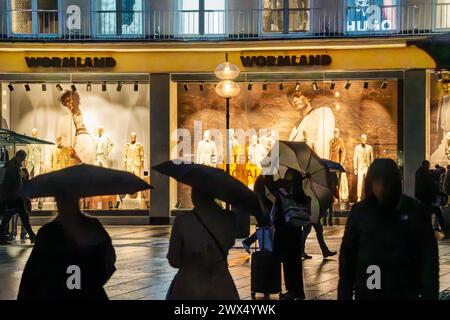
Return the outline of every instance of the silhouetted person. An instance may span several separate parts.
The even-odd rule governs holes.
[[[56,197],[58,212],[56,219],[45,225],[39,230],[33,250],[28,260],[23,273],[18,296],[18,300],[108,300],[107,295],[103,287],[115,271],[116,256],[110,237],[102,225],[97,219],[88,217],[80,211],[78,198],[64,194]]]
[[[431,225],[430,215],[426,213],[427,208],[414,199],[402,194],[402,184],[400,171],[394,161],[390,159],[376,159],[369,168],[365,185],[365,199],[361,202],[354,205],[348,218],[340,252],[339,269],[338,299],[351,299],[354,293],[357,300],[378,299],[437,299],[439,292],[439,267],[437,243]]]
[[[443,188],[443,190],[447,196],[450,196],[450,165],[447,166],[447,171],[444,177]]]
[[[0,203],[2,201],[3,218],[0,227],[0,243],[8,243],[8,237],[6,236],[9,223],[13,215],[18,214],[22,222],[22,225],[30,236],[31,242],[34,242],[35,234],[32,229],[29,220],[29,214],[24,199],[21,194],[23,183],[20,171],[22,165],[25,160],[27,155],[25,151],[19,149],[14,158],[9,161],[7,167],[1,189]]]
[[[15,214],[11,220],[12,224],[11,229],[12,229],[11,238],[12,240],[16,239],[18,226],[20,218],[18,214]],[[27,169],[23,167],[23,168],[20,169],[20,173],[23,185],[24,185],[28,182],[29,178],[29,174]],[[31,213],[32,209],[31,199],[23,197],[25,207],[29,215]],[[25,228],[23,227],[24,223],[22,221],[21,223],[21,228],[20,237],[21,241],[26,239],[27,232]]]
[[[221,208],[214,200],[200,193],[197,189],[192,188],[192,198],[194,209],[190,212],[177,216],[173,225],[167,258],[172,267],[179,269],[173,280],[167,295],[167,300],[239,300],[239,295],[228,268],[227,260],[228,252],[233,246],[235,241],[234,235],[236,226],[234,213]]]
[[[430,206],[435,202],[436,198],[439,193],[439,189],[437,184],[436,184],[432,173],[430,170],[430,162],[426,160],[422,162],[422,166],[418,168],[415,174],[415,198],[427,205]]]
[[[286,223],[282,204],[283,198],[294,200],[299,206],[303,206],[310,211],[310,198],[304,193],[303,186],[303,177],[301,173],[292,169],[288,169],[283,179],[273,182],[269,176],[265,180],[269,189],[276,198],[275,203],[275,210],[273,219],[275,228],[274,241],[274,253],[280,260],[283,265],[285,285],[287,291],[281,298],[286,300],[305,299],[303,284],[302,263],[301,254],[302,256],[302,227],[297,227],[290,224]]]

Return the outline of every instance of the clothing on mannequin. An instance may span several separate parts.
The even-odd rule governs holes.
[[[364,184],[368,169],[374,159],[372,146],[367,144],[367,136],[362,134],[361,139],[361,143],[356,146],[354,152],[353,164],[354,166],[354,172],[357,176],[357,201],[361,201],[363,193]]]

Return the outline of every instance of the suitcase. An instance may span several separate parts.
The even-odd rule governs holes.
[[[266,299],[270,299],[270,294],[281,294],[281,264],[279,260],[272,252],[266,250],[254,252],[251,257],[251,297],[254,301],[256,297],[256,293],[263,293]]]

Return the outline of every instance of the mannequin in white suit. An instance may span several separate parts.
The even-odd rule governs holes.
[[[367,144],[367,135],[363,134],[361,137],[361,143],[356,146],[354,150],[354,159],[353,157],[354,171],[355,175],[357,175],[357,201],[361,201],[362,197],[363,190],[364,184],[368,169],[374,159],[372,146]]]
[[[210,133],[207,129],[204,133],[203,140],[200,141],[198,145],[196,159],[196,163],[211,166],[215,166],[217,159],[216,160],[217,154],[217,149],[216,145],[210,138]]]

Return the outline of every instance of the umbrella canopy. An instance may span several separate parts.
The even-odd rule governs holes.
[[[320,212],[329,208],[333,201],[333,194],[330,189],[328,183],[328,169],[322,160],[305,142],[279,141],[279,165],[288,167],[299,171],[305,176],[304,181],[304,191],[311,199],[311,220],[313,223],[317,223],[320,216]]]
[[[116,170],[90,165],[80,164],[60,170],[45,174],[40,175],[30,180],[24,187],[24,195],[30,198],[51,197],[66,193],[79,198],[93,196],[124,194],[133,194],[140,191],[152,188],[149,184],[133,174],[123,171]]]
[[[428,53],[433,59],[436,63],[438,69],[445,69],[450,68],[450,33],[449,33],[432,36],[424,39],[414,40],[407,41],[408,45],[414,45],[418,47]]]
[[[345,168],[339,163],[326,159],[321,159],[325,166],[330,170],[340,172],[346,172]]]
[[[5,129],[0,129],[0,145],[21,145],[38,144],[53,145],[54,143],[47,141],[20,134],[16,133],[16,132]]]
[[[176,163],[172,161],[168,161],[153,167],[155,171],[164,174],[173,178],[180,182],[195,188],[205,195],[225,202],[232,205],[246,210],[254,214],[258,214],[260,209],[257,195],[245,185],[241,182],[220,169],[199,164],[185,163]]]

